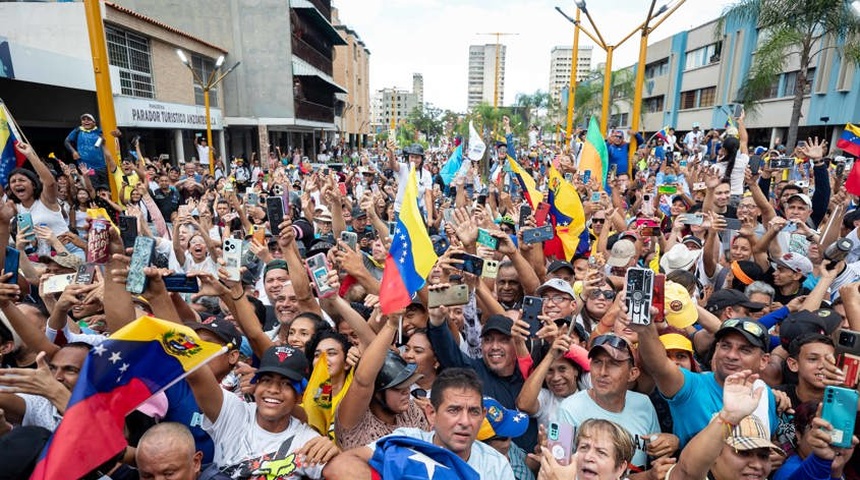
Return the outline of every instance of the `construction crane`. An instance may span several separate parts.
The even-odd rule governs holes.
[[[496,47],[495,52],[496,56],[495,61],[494,94],[493,99],[493,104],[494,108],[498,108],[499,98],[499,88],[500,66],[500,36],[510,36],[519,35],[518,33],[498,32],[491,32],[489,33],[478,33],[477,35],[496,36]]]

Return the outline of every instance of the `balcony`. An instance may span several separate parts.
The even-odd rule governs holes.
[[[334,108],[305,100],[295,99],[295,116],[300,119],[325,123],[334,123]]]
[[[330,76],[333,74],[333,68],[332,59],[327,57],[303,40],[295,36],[292,36],[292,53],[314,67]]]
[[[331,9],[329,1],[317,0],[308,0],[322,15],[324,17],[329,21],[331,21]]]

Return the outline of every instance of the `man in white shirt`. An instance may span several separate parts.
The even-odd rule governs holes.
[[[407,156],[407,162],[403,163],[396,161],[393,148],[396,148],[396,145],[389,146],[389,164],[391,168],[397,176],[398,190],[395,202],[395,211],[401,211],[401,205],[411,167],[415,167],[418,186],[418,197],[419,207],[426,216],[426,218],[433,218],[432,183],[432,174],[423,168],[425,156],[423,147],[419,144],[414,144],[409,147],[403,149],[403,153]]]
[[[697,152],[702,144],[704,137],[704,133],[701,131],[699,122],[694,122],[692,125],[692,130],[685,135],[684,140],[684,144],[687,150],[691,153]]]
[[[391,434],[420,439],[453,452],[477,472],[481,480],[514,480],[513,470],[505,457],[493,448],[476,440],[479,431],[486,415],[482,398],[482,385],[474,371],[460,368],[444,369],[436,378],[432,386],[430,399],[432,408],[429,418],[434,427],[433,431],[427,432],[413,428],[398,428]],[[376,441],[372,444],[343,452],[326,465],[323,473],[327,480],[365,480],[379,477],[378,472],[374,472],[368,464],[376,448]],[[443,468],[443,465],[433,462],[436,468]]]

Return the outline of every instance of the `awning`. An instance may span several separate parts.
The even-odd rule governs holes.
[[[332,77],[319,70],[295,55],[292,55],[292,70],[294,76],[315,77],[332,86],[336,93],[348,93],[346,89],[336,83]]]
[[[325,35],[331,40],[333,45],[349,45],[331,24],[313,4],[307,0],[290,0],[290,7],[308,13],[307,18]]]

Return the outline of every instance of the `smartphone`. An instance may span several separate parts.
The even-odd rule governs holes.
[[[687,160],[679,160],[679,166],[682,168],[686,168],[688,164]],[[676,159],[680,157],[678,156],[680,155],[676,156]]]
[[[162,277],[162,279],[168,292],[187,293],[195,293],[199,292],[199,285],[197,279],[194,277],[189,277],[184,274],[173,274]]]
[[[610,180],[614,180],[616,176],[617,172],[617,164],[614,164],[610,166],[608,176]]]
[[[79,267],[75,277],[75,284],[87,285],[92,283],[94,279],[95,271],[95,265],[89,264],[84,264]]]
[[[20,256],[20,252],[13,247],[7,246],[5,252],[4,274],[7,273],[12,273],[12,275],[6,283],[13,284],[17,284],[18,282]]]
[[[253,192],[247,192],[246,197],[246,205],[250,207],[258,206],[259,202],[259,196],[257,193]]]
[[[241,281],[242,250],[242,240],[232,238],[228,238],[224,240],[223,249],[223,256],[229,280],[234,281]]]
[[[17,214],[17,227],[19,232],[29,228],[29,232],[26,236],[27,240],[35,243],[37,239],[32,218],[31,213],[27,212]]]
[[[135,240],[138,235],[138,228],[137,217],[125,215],[119,215],[119,225],[120,233],[124,248],[126,249],[134,247]]]
[[[338,184],[338,188],[341,195],[345,197],[347,194],[347,188],[345,183],[343,182],[339,182]]]
[[[798,227],[796,222],[794,221],[789,221],[782,230],[782,232],[788,233],[792,233],[796,231],[797,231]]]
[[[307,267],[316,287],[320,297],[325,298],[330,296],[337,292],[327,283],[326,278],[329,270],[324,253],[319,253],[307,259],[306,262]]]
[[[790,157],[785,157],[781,156],[779,157],[771,158],[768,166],[772,169],[789,169],[793,165],[794,159]]]
[[[388,222],[388,230],[389,236],[394,237],[397,226],[397,222]]]
[[[837,338],[836,353],[837,365],[845,374],[845,380],[844,385],[849,388],[856,388],[860,382],[860,332],[845,329],[841,329]]]
[[[354,232],[342,231],[340,237],[341,240],[348,244],[348,245],[353,251],[356,250],[358,241],[358,235]],[[390,231],[390,226],[389,229]]]
[[[499,239],[493,236],[486,230],[482,228],[478,228],[478,234],[477,243],[485,246],[494,250],[498,249],[499,243]]]
[[[801,148],[806,147],[807,143],[804,141],[798,141],[796,146],[799,148]]]
[[[750,155],[749,165],[751,170],[752,175],[758,175],[758,174],[763,163],[763,161],[760,155]]]
[[[475,275],[481,275],[484,267],[484,260],[480,257],[474,255],[463,253],[457,253],[452,255],[452,258],[463,260],[463,264],[453,264],[454,267],[465,272]]]
[[[46,294],[54,294],[63,292],[67,286],[73,283],[75,278],[75,273],[70,274],[62,274],[52,275],[46,278],[42,285],[42,291]]]
[[[546,202],[540,202],[537,206],[536,211],[534,215],[535,224],[539,227],[544,225],[550,210],[550,205]]]
[[[659,186],[658,187],[658,193],[661,194],[669,195],[673,195],[677,193],[677,186],[675,185],[661,185]]]
[[[499,269],[499,262],[494,260],[485,260],[481,276],[485,278],[494,279],[497,277]]]
[[[440,306],[444,306],[465,305],[469,300],[468,286],[464,284],[457,285],[452,285],[447,288],[436,290],[429,290],[428,295],[428,308],[434,308]]]
[[[596,203],[600,202],[601,196],[600,192],[592,192],[591,194],[590,201],[594,203]]]
[[[693,190],[696,191],[702,191],[707,189],[706,184],[705,182],[697,182],[693,183]]]
[[[485,206],[486,204],[487,199],[487,195],[485,194],[479,194],[477,197],[477,205],[480,206]]]
[[[526,321],[529,325],[530,336],[535,336],[541,327],[541,323],[537,316],[542,314],[543,300],[542,298],[533,296],[526,296],[523,298],[522,311],[522,320]]]
[[[835,173],[835,175],[840,177],[844,175],[845,169],[845,161],[840,161],[842,162],[836,162]]]
[[[741,104],[734,104],[732,113],[732,117],[737,118],[739,118],[743,113],[743,105]]]
[[[532,208],[528,204],[524,204],[520,206],[519,215],[519,226],[524,227],[526,223],[527,219],[532,213]]]
[[[565,181],[570,184],[572,184],[574,180],[574,177],[572,173],[565,173],[564,176]]]
[[[282,196],[273,196],[267,200],[266,205],[267,215],[269,222],[269,228],[273,235],[276,236],[280,234],[280,225],[284,220],[285,215],[284,202]]]
[[[590,181],[592,173],[591,170],[587,170],[583,173],[582,180],[584,184],[588,184]]]
[[[573,444],[575,436],[573,426],[566,423],[551,422],[548,427],[547,432],[547,445],[556,461],[563,466],[569,465],[573,451]]]
[[[658,222],[652,219],[638,219],[635,224],[638,229],[639,227],[640,234],[643,236],[658,236],[661,234],[660,230],[660,226]]]
[[[703,214],[693,213],[681,214],[682,222],[686,225],[700,226],[704,223],[704,218]]]
[[[841,387],[827,386],[825,388],[822,411],[822,418],[830,423],[833,428],[831,432],[831,445],[841,448],[846,448],[851,447],[857,411],[858,398],[860,395],[856,390]]]
[[[653,293],[653,298],[652,305],[656,308],[658,313],[654,316],[653,321],[659,323],[663,321],[664,317],[665,295],[665,286],[666,274],[654,274]]]
[[[724,218],[726,225],[725,229],[730,230],[737,231],[742,228],[742,224],[741,220],[734,218]],[[795,227],[796,229],[796,224]]]
[[[650,309],[653,295],[654,273],[651,269],[634,267],[628,269],[626,275],[626,295],[628,311],[632,324],[643,325],[649,325],[651,321]]]
[[[179,217],[190,216],[191,214],[191,207],[188,205],[179,205],[178,208],[177,213]]]
[[[522,231],[523,237],[523,242],[530,244],[553,240],[554,232],[552,225],[546,225],[544,226],[531,229],[526,229]]]
[[[143,270],[151,264],[155,249],[155,241],[152,237],[140,236],[135,239],[126,285],[126,290],[131,293],[137,295],[142,294],[146,287],[147,282],[147,278]]]

